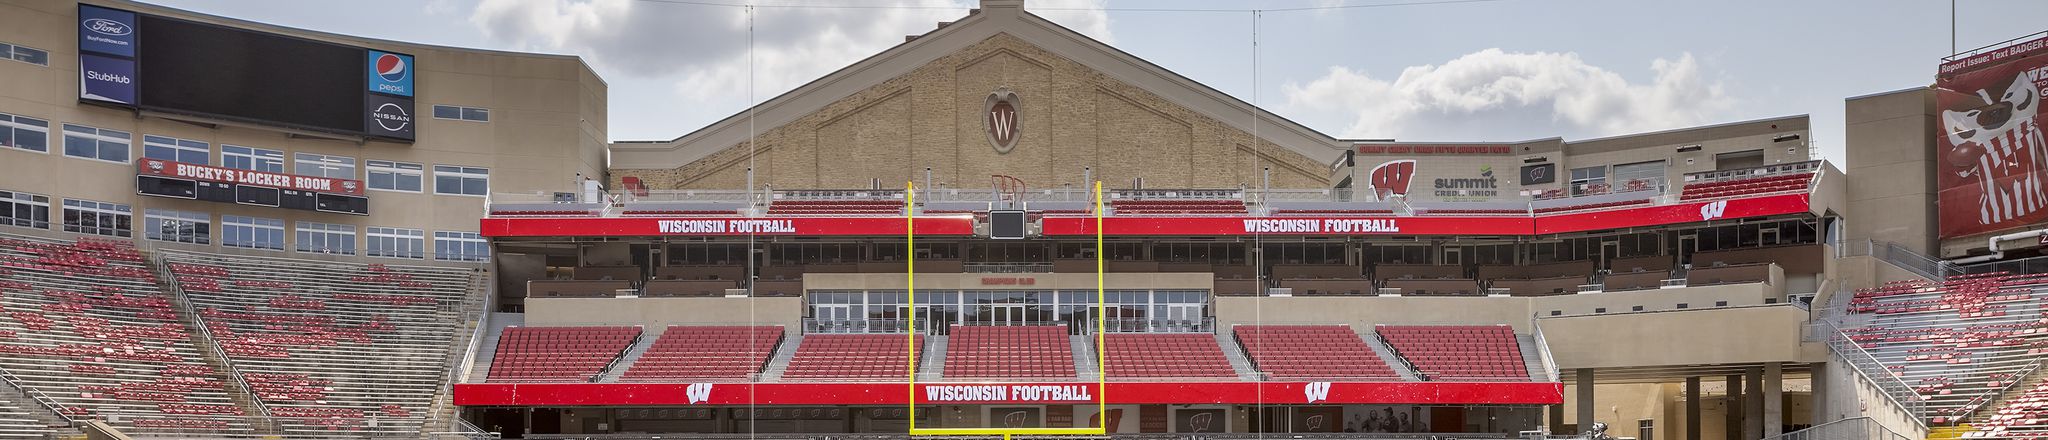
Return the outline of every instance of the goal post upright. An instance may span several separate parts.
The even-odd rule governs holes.
[[[908,436],[1000,436],[1006,440],[1019,435],[1103,435],[1107,433],[1105,356],[1103,330],[1106,326],[1106,294],[1104,276],[1106,265],[1104,243],[1101,181],[1096,181],[1093,186],[1097,271],[1096,327],[1097,385],[1096,392],[1097,426],[1081,428],[1007,428],[995,427],[973,428],[918,428],[917,379],[917,345],[915,270],[915,227],[914,182],[907,184],[905,193],[906,287],[909,307],[907,340],[909,373],[908,378],[908,399],[906,404],[910,412]]]

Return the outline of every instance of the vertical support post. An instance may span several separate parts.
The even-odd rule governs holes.
[[[1700,438],[1702,430],[1701,421],[1701,407],[1703,402],[1701,394],[1701,378],[1697,376],[1686,377],[1685,386],[1685,391],[1687,398],[1684,414],[1685,434],[1682,440],[1704,440]]]
[[[1095,181],[1093,187],[1095,205],[1095,225],[1097,276],[1097,304],[1096,344],[1098,382],[1097,395],[1098,414],[1102,421],[1102,428],[1106,430],[1108,421],[1106,409],[1107,392],[1106,381],[1106,357],[1105,344],[1106,314],[1107,314],[1105,277],[1106,267],[1106,251],[1104,247],[1103,211],[1102,210],[1101,185],[1100,181]]]
[[[1589,368],[1581,368],[1576,370],[1576,415],[1577,431],[1581,434],[1589,432],[1595,420],[1595,398],[1594,387],[1595,377],[1594,370]]]
[[[1745,383],[1742,439],[1760,438],[1763,431],[1764,402],[1763,369],[1759,366],[1753,366],[1744,368]]]
[[[1742,437],[1743,393],[1743,387],[1742,374],[1726,375],[1726,396],[1724,400],[1724,436],[1726,440],[1747,440]]]
[[[1761,406],[1762,416],[1762,436],[1766,438],[1776,436],[1782,433],[1783,427],[1782,364],[1778,362],[1770,362],[1763,365],[1761,396],[1763,401]]]
[[[914,220],[914,196],[916,187],[913,182],[906,182],[906,207],[905,211],[906,239],[906,278],[909,309],[907,315],[911,329],[907,333],[908,372],[907,403],[909,410],[909,430],[916,431],[917,410],[916,399],[916,377],[918,368],[916,320],[916,298],[914,262],[915,258],[914,237],[915,233]]]

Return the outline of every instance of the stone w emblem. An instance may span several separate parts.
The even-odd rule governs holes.
[[[1016,93],[1005,88],[991,93],[985,101],[985,109],[982,116],[988,140],[997,152],[1005,154],[1014,149],[1020,137],[1020,105]]]

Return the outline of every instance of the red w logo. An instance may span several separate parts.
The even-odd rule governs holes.
[[[1369,175],[1369,185],[1375,194],[1388,195],[1404,195],[1408,193],[1417,162],[1412,160],[1396,160],[1383,163],[1374,168]]]

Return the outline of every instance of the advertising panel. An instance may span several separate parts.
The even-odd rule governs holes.
[[[89,54],[80,54],[80,99],[132,106],[136,104],[137,84],[134,61]]]
[[[2040,128],[2047,115],[2039,110],[2042,89],[2048,85],[2048,37],[2025,42],[1943,64],[1935,86],[1939,129],[1936,143],[1939,218],[1938,235],[1945,239],[1986,233],[2048,222],[2048,165],[2048,147]]]

